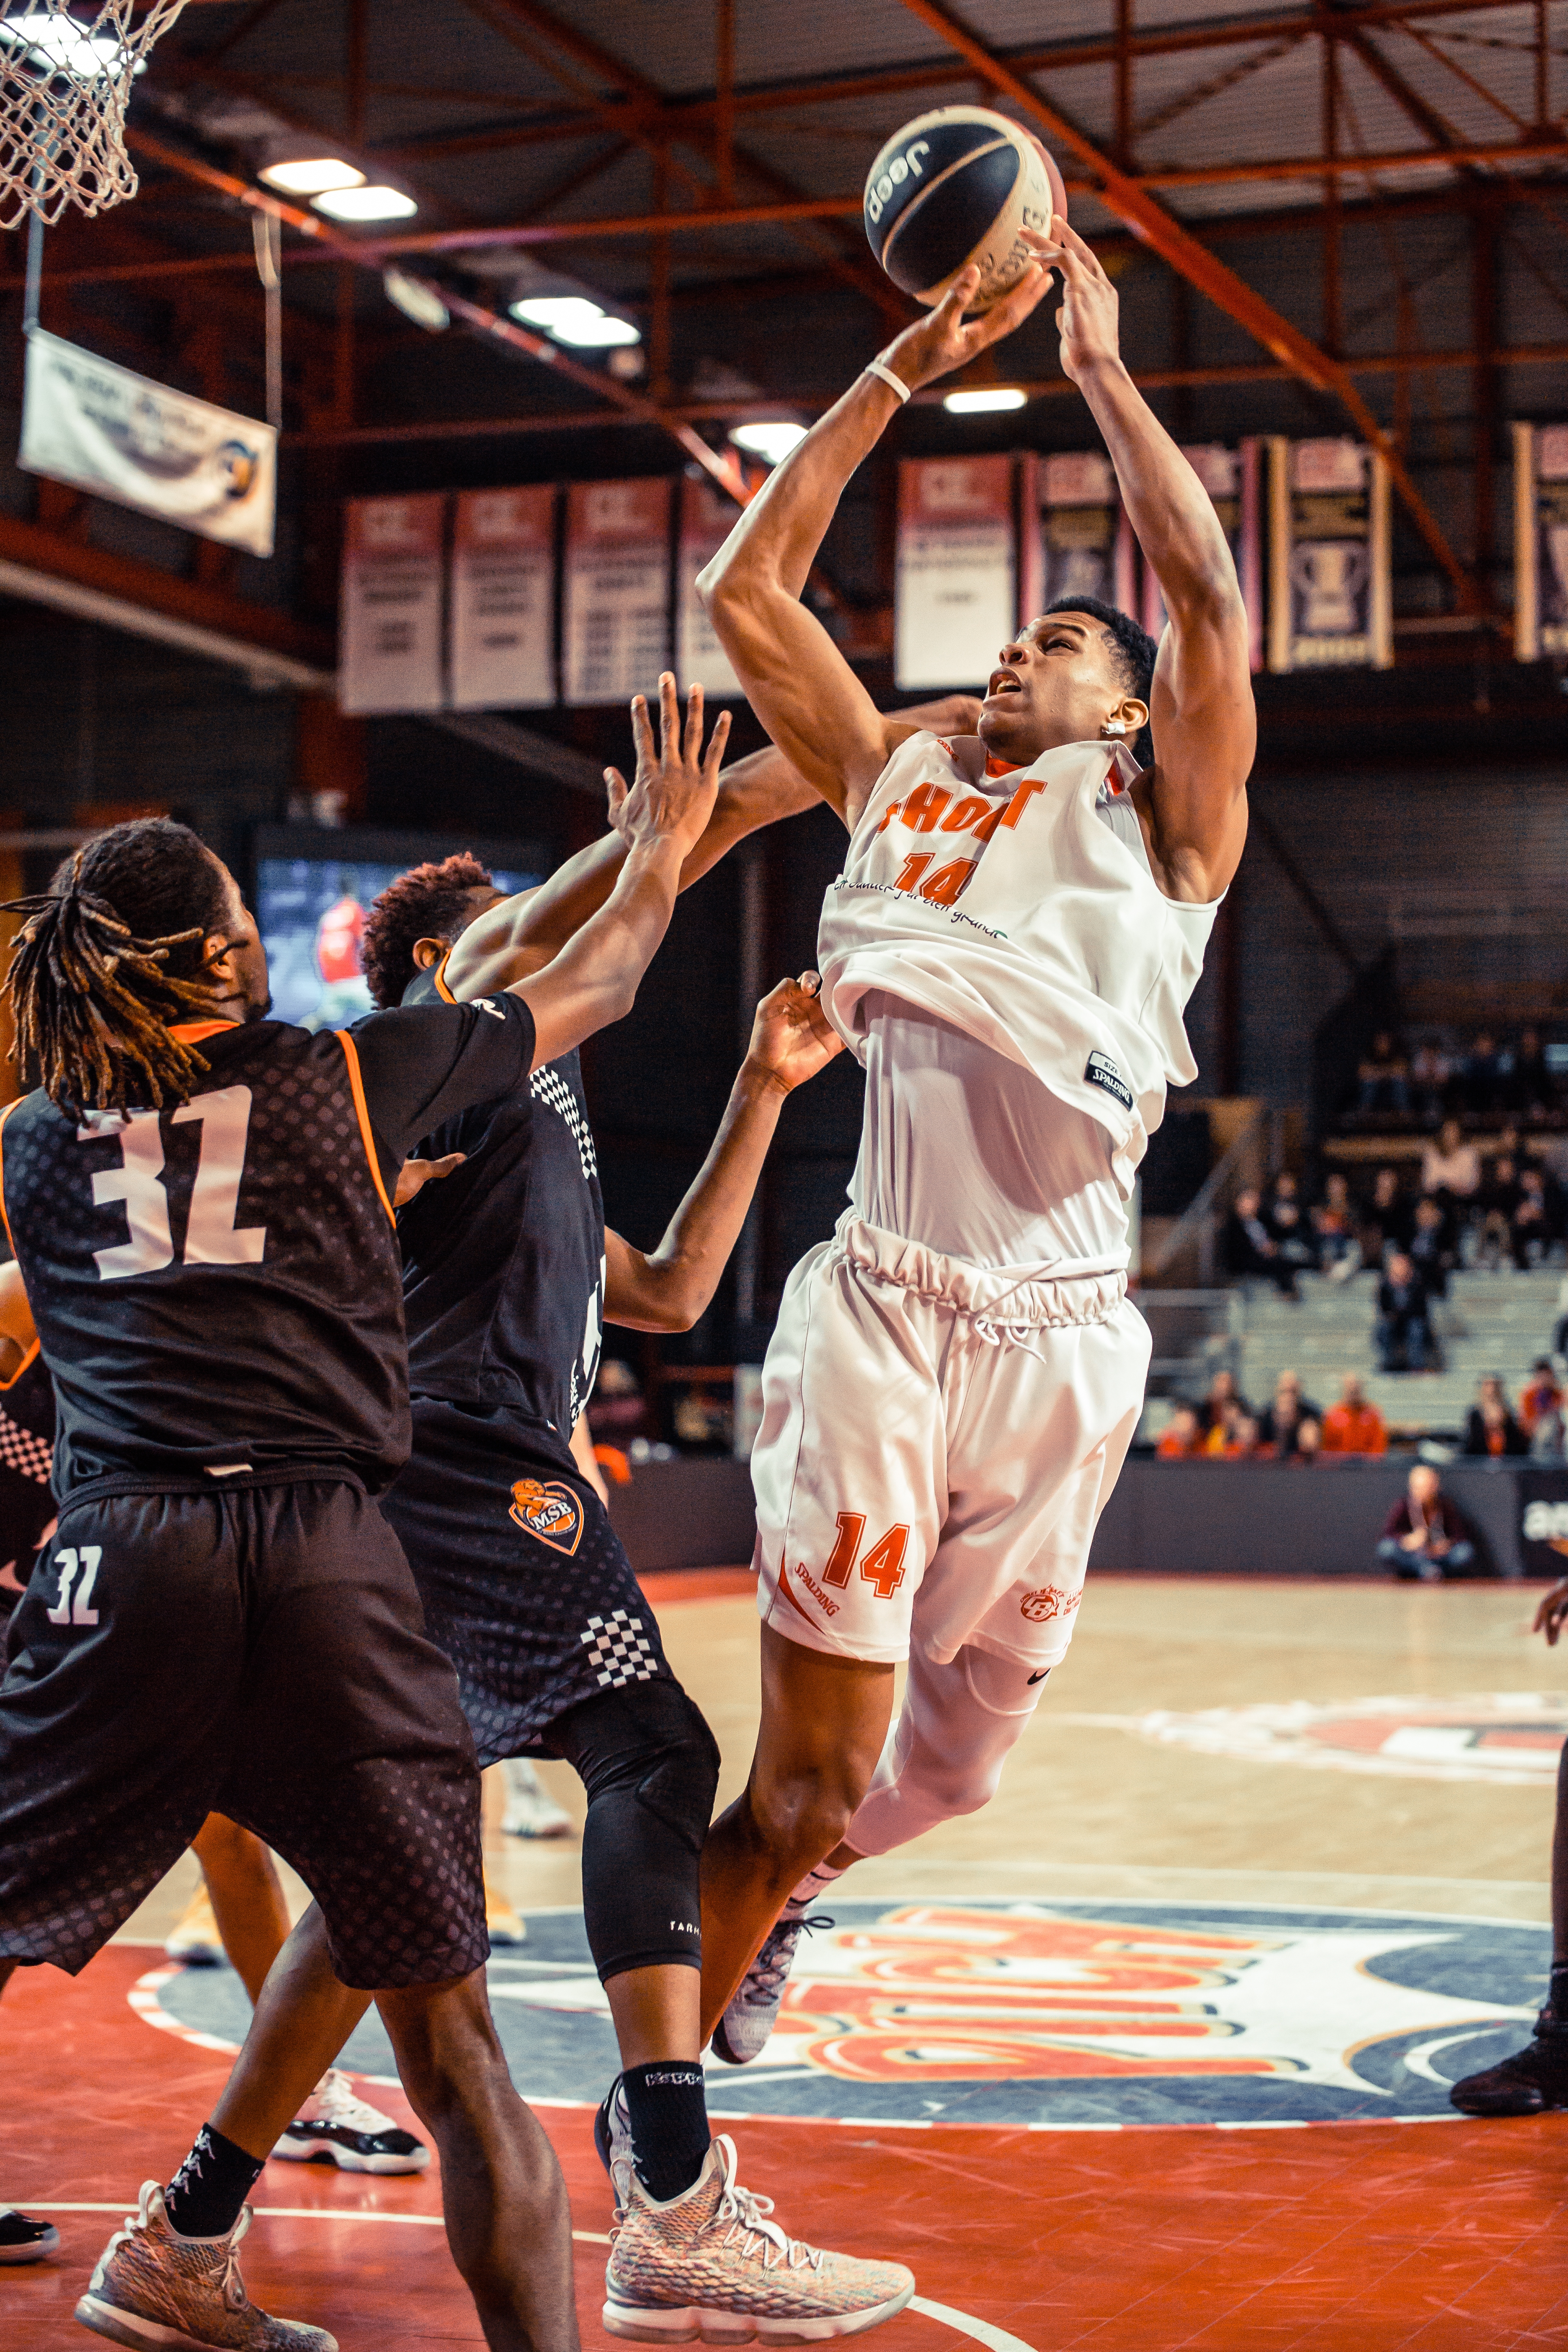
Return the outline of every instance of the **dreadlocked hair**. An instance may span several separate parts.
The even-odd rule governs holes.
[[[396,878],[375,899],[367,914],[361,942],[362,971],[374,1003],[381,1010],[397,1006],[416,972],[413,949],[421,938],[453,939],[469,917],[468,898],[475,890],[496,887],[491,873],[468,852],[416,866]]]
[[[47,893],[6,903],[5,910],[24,916],[5,983],[15,1020],[14,1059],[27,1083],[40,1085],[56,1105],[69,1111],[125,1107],[127,1095],[155,1107],[188,1099],[194,1079],[209,1065],[169,1027],[180,1014],[213,1010],[213,991],[202,979],[204,938],[223,929],[228,904],[222,870],[191,829],[164,818],[118,824],[79,851],[58,869]]]

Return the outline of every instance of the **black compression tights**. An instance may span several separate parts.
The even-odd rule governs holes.
[[[626,1971],[675,1963],[700,1967],[700,1859],[717,1787],[720,1754],[702,1715],[671,1676],[607,1689],[564,1714],[550,1728],[551,1750],[572,1765],[584,1784],[589,1802],[582,1853],[584,1920],[590,1948],[602,1982]]]

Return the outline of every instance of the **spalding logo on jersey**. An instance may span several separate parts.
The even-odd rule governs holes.
[[[570,1556],[576,1551],[583,1529],[583,1510],[578,1496],[566,1485],[524,1477],[514,1483],[510,1515],[519,1527],[537,1539]]]
[[[1090,1053],[1084,1074],[1085,1082],[1101,1088],[1130,1111],[1133,1106],[1133,1096],[1118,1066],[1111,1057],[1097,1050]]]

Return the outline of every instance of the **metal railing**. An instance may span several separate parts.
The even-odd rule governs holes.
[[[1217,1260],[1217,1227],[1233,1192],[1253,1174],[1271,1141],[1272,1112],[1261,1106],[1217,1161],[1191,1203],[1163,1239],[1152,1262],[1142,1266],[1143,1284],[1157,1283],[1185,1249],[1194,1249],[1199,1286],[1206,1289],[1214,1287],[1220,1271]]]

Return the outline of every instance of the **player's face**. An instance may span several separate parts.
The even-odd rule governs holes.
[[[1121,718],[1130,745],[1146,719],[1146,706],[1128,693],[1119,669],[1119,648],[1091,615],[1068,613],[1042,616],[1002,649],[983,705],[977,729],[990,753],[1016,764],[1028,764],[1045,751],[1067,743],[1100,739],[1105,721]]]
[[[261,1020],[268,1013],[270,1003],[267,954],[254,918],[246,907],[235,879],[216,860],[226,891],[222,933],[208,940],[208,971],[215,991],[217,1017],[242,1022]]]

